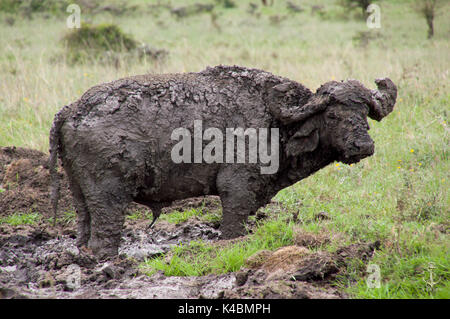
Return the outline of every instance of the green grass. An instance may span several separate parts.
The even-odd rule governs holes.
[[[203,213],[202,209],[200,209],[192,208],[187,210],[181,211],[174,211],[170,213],[161,215],[161,220],[165,220],[169,222],[174,224],[178,224],[182,223],[186,221],[190,218],[195,216],[205,220],[209,220],[203,215]],[[212,215],[207,215],[210,216]]]
[[[75,211],[65,211],[61,213],[60,213],[56,220],[56,223],[59,224],[68,225],[72,225],[76,223],[77,216]],[[54,220],[53,216],[47,219],[47,221],[48,223],[53,224]]]
[[[38,213],[35,213],[32,212],[28,213],[15,213],[6,217],[0,218],[0,224],[8,224],[13,226],[24,225],[32,225],[36,223],[40,220],[42,216]]]
[[[126,216],[126,219],[133,220],[150,219],[151,213],[147,212],[149,211],[139,209]]]
[[[448,267],[448,252],[441,251],[436,247],[426,247],[428,253],[420,252],[414,252],[406,256],[395,255],[385,252],[378,252],[372,262],[382,265],[381,272],[381,276],[382,280],[379,288],[368,288],[365,279],[359,279],[355,285],[347,288],[348,291],[359,298],[397,298],[401,299],[412,298],[450,298],[450,289],[449,285],[450,273]],[[433,254],[430,254],[430,250],[435,250]]]
[[[222,247],[218,247],[212,244],[201,241],[197,241],[178,245],[173,248],[170,255],[169,261],[166,260],[166,255],[147,260],[141,265],[144,273],[150,275],[157,271],[163,271],[166,276],[198,276],[210,274],[218,274],[236,271],[240,269],[244,264],[246,259],[258,251],[263,250],[274,250],[284,246],[293,244],[294,224],[282,219],[278,219],[262,223],[253,234],[243,241]]]
[[[446,5],[435,18],[435,37],[427,41],[427,27],[424,19],[415,13],[409,0],[377,1],[381,8],[381,29],[373,32],[379,35],[364,46],[353,39],[369,29],[360,18],[347,15],[335,0],[301,1],[306,12],[289,14],[284,1],[276,1],[273,7],[259,7],[259,16],[247,14],[249,1],[236,1],[236,8],[215,8],[217,28],[211,14],[201,14],[177,20],[165,9],[151,9],[141,0],[132,0],[128,4],[142,6],[132,13],[116,16],[106,13],[95,15],[83,13],[81,21],[91,20],[92,24],[114,23],[135,39],[169,51],[168,60],[161,62],[123,60],[118,66],[98,62],[71,65],[64,58],[65,47],[60,40],[70,31],[65,27],[65,16],[51,16],[48,20],[37,14],[30,20],[17,17],[13,27],[2,23],[0,32],[0,146],[13,145],[48,151],[48,134],[54,114],[63,106],[77,99],[91,86],[134,74],[200,71],[209,65],[235,64],[264,69],[300,82],[314,90],[326,81],[353,78],[361,80],[367,87],[374,88],[373,79],[387,75],[399,86],[398,99],[393,113],[381,122],[370,121],[370,134],[375,142],[375,154],[356,165],[333,164],[278,194],[276,198],[283,206],[279,209],[269,207],[264,209],[272,219],[260,225],[246,241],[215,249],[208,243],[196,243],[175,248],[169,265],[161,257],[146,262],[147,271],[163,270],[166,274],[187,275],[227,272],[241,268],[246,257],[261,249],[273,249],[291,243],[289,231],[293,226],[289,219],[298,210],[299,226],[307,232],[331,234],[337,238],[322,248],[332,252],[341,246],[363,241],[381,241],[381,248],[370,261],[381,268],[381,289],[368,288],[366,284],[367,275],[357,262],[334,284],[354,298],[449,298],[449,246],[448,229],[450,225],[449,196],[449,146],[450,76],[450,3]],[[197,209],[160,216],[170,222],[180,223],[189,218],[202,218],[205,214]],[[325,4],[325,13],[312,15],[308,7],[313,4]],[[430,262],[435,265],[434,274],[437,284],[431,288],[428,283]],[[320,211],[326,211],[331,219],[319,222],[313,217]],[[179,0],[172,0],[174,7],[188,2]],[[0,11],[0,24],[6,15]],[[212,215],[210,220],[217,220],[218,216]]]
[[[192,208],[187,210],[181,211],[173,211],[166,214],[162,214],[160,218],[174,224],[178,224],[182,223],[186,221],[192,217],[196,217],[203,221],[212,222],[216,222],[221,220],[221,215],[220,211],[208,211],[203,206],[198,208]]]
[[[201,220],[209,222],[215,222],[220,221],[221,217],[220,212],[214,211],[206,211],[203,207],[187,209],[182,211],[176,210],[166,213],[160,214],[159,220],[163,220],[173,224],[180,224],[188,220],[193,217],[195,217]],[[146,211],[142,210],[137,210],[131,214],[126,216],[127,219],[134,220],[148,219],[151,220],[152,216],[151,212]]]

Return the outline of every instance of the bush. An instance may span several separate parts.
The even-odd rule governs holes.
[[[117,25],[111,24],[102,24],[98,25],[82,24],[81,28],[74,29],[63,38],[63,42],[64,42],[68,51],[68,57],[70,62],[77,62],[90,58],[97,58],[101,56],[106,52],[128,52],[137,48],[138,42],[128,35],[124,33]]]
[[[117,25],[111,24],[107,24],[93,25],[85,23],[80,27],[82,28],[75,29],[64,37],[68,47],[71,49],[102,50],[122,51],[123,50],[129,51],[137,47],[137,42],[130,36],[124,33]]]

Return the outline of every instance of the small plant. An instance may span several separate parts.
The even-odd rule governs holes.
[[[15,213],[9,216],[2,218],[0,218],[0,224],[4,224],[2,223],[8,224],[13,226],[29,224],[35,224],[41,217],[41,215],[37,213],[33,213],[29,212],[31,213]]]

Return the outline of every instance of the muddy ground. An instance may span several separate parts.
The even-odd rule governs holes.
[[[172,245],[200,239],[221,245],[225,243],[219,239],[218,225],[194,218],[177,225],[161,220],[150,230],[146,230],[149,221],[127,219],[124,230],[118,258],[98,261],[87,248],[76,248],[76,226],[73,219],[65,218],[64,212],[73,212],[71,196],[63,172],[60,206],[60,214],[57,225],[53,227],[49,191],[48,155],[35,150],[4,146],[0,151],[0,220],[15,213],[39,212],[43,216],[35,224],[14,226],[0,222],[0,298],[347,298],[331,284],[336,276],[345,274],[348,262],[354,257],[368,262],[377,244],[357,244],[340,248],[334,254],[312,248],[332,239],[300,232],[296,236],[295,245],[281,248],[275,252],[261,251],[250,257],[241,271],[233,273],[195,277],[168,277],[159,272],[151,276],[144,275],[138,266],[143,259],[169,252]],[[179,210],[206,204],[206,209],[217,209],[218,199],[213,197],[186,200],[175,203],[171,209]],[[131,205],[129,212],[144,208]]]

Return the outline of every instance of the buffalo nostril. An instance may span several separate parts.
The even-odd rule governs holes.
[[[360,152],[364,154],[373,154],[374,150],[374,143],[372,142],[370,142],[356,141],[355,144],[356,147],[358,147]]]

